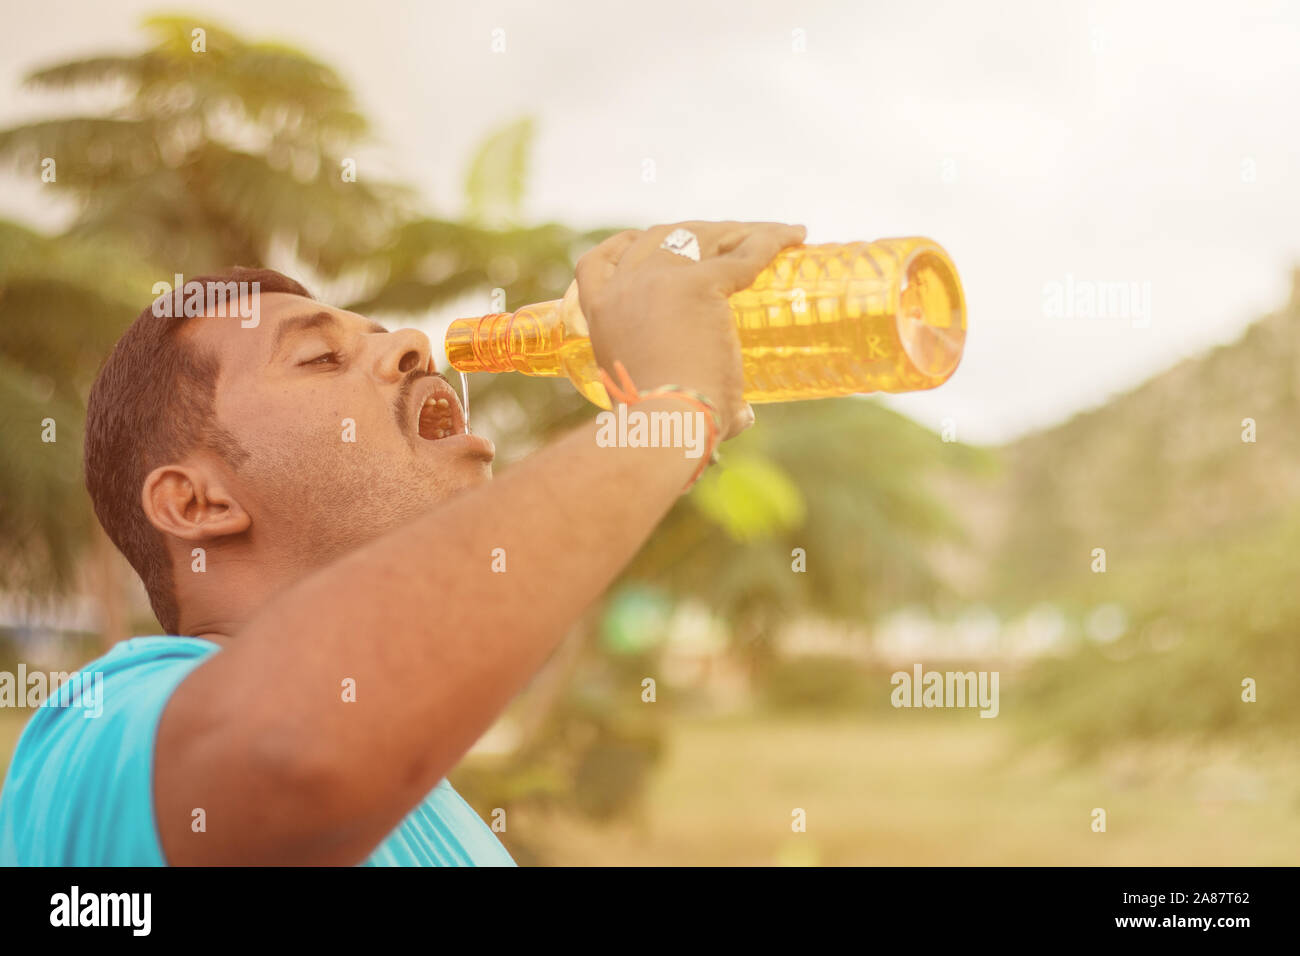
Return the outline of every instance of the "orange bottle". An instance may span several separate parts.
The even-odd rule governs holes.
[[[782,250],[749,288],[730,296],[742,350],[746,399],[752,403],[792,401],[876,391],[901,392],[934,388],[950,378],[962,357],[966,329],[964,296],[956,270],[943,248],[929,239],[915,237],[840,244],[803,245]],[[575,281],[562,299],[529,305],[516,311],[455,320],[446,332],[445,349],[452,367],[463,372],[521,372],[532,375],[568,377],[583,395],[602,408],[611,405],[599,377]]]

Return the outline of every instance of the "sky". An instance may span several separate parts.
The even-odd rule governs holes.
[[[958,267],[967,299],[969,340],[954,378],[935,391],[887,397],[891,406],[935,428],[948,419],[963,442],[999,443],[1094,407],[1186,357],[1237,338],[1252,320],[1286,302],[1300,239],[1300,3],[1081,3],[685,2],[453,3],[227,0],[217,3],[6,1],[0,37],[0,126],[75,106],[77,101],[21,89],[21,76],[31,68],[81,54],[141,49],[143,15],[179,9],[204,14],[253,38],[287,41],[336,67],[374,123],[377,139],[360,166],[416,185],[434,214],[459,215],[467,160],[484,135],[523,115],[536,117],[537,133],[525,210],[529,218],[586,227],[638,227],[686,219],[778,220],[806,224],[811,243],[923,234],[943,244]],[[59,219],[32,178],[0,173],[0,214],[52,229]],[[1109,297],[1112,315],[1100,315],[1088,302]]]

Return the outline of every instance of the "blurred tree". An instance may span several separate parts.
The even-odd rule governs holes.
[[[1005,517],[1001,539],[982,542],[984,564],[993,569],[987,597],[1012,618],[1049,599],[1069,621],[1065,656],[1044,660],[1014,685],[1024,700],[1003,710],[1034,714],[1020,725],[1028,740],[1066,744],[1079,754],[1097,754],[1119,744],[1182,737],[1228,740],[1269,733],[1294,737],[1300,726],[1300,703],[1289,689],[1300,685],[1300,600],[1292,583],[1300,572],[1300,430],[1300,271],[1295,271],[1289,302],[1254,322],[1236,341],[1215,347],[1060,425],[1023,437],[1002,450],[1009,477],[1000,491]],[[1241,697],[1245,677],[1259,681],[1259,700],[1247,704]],[[1114,634],[1096,626],[1093,616],[1103,610],[1117,621]]]
[[[84,410],[84,388],[149,285],[146,270],[124,259],[111,243],[91,237],[50,238],[16,224],[0,221],[0,462],[0,586],[14,593],[38,597],[73,586],[78,559],[92,534],[102,539],[92,552],[105,615],[119,632],[125,627],[125,605],[119,594],[123,566],[91,517],[80,477],[81,426]]]
[[[65,585],[92,523],[76,466],[84,396],[99,361],[150,296],[153,281],[235,265],[278,265],[357,290],[345,307],[369,313],[420,314],[462,298],[482,295],[487,312],[562,295],[578,254],[614,230],[579,231],[554,223],[526,225],[522,211],[534,124],[523,118],[490,133],[467,166],[462,221],[421,216],[410,190],[357,173],[354,161],[369,129],[347,88],[329,67],[287,46],[247,41],[225,29],[177,15],[145,20],[154,44],[141,54],[87,58],[38,70],[28,80],[45,89],[93,85],[122,92],[121,103],[101,116],[50,119],[0,131],[0,155],[27,176],[51,169],[50,192],[71,200],[75,212],[65,234],[51,238],[11,224],[0,226],[0,450],[6,461],[0,484],[8,509],[0,515],[0,587],[37,590]],[[921,542],[953,528],[921,480],[925,470],[963,453],[873,402],[845,400],[759,408],[759,428],[727,447],[726,462],[681,502],[623,579],[704,600],[731,623],[743,647],[758,660],[780,622],[806,612],[856,619],[892,601],[933,588]],[[485,805],[563,794],[595,815],[609,816],[633,803],[660,749],[660,736],[628,682],[653,655],[613,660],[596,611],[534,689],[521,749],[504,772],[475,777],[466,784]],[[478,375],[474,385],[474,420],[488,419],[505,465],[593,410],[565,381]],[[45,416],[59,419],[60,442],[42,450],[37,426]],[[810,573],[793,574],[791,550],[804,548]],[[113,583],[103,583],[100,601],[114,605]],[[123,636],[123,624],[107,628],[106,641]]]
[[[927,545],[960,534],[958,524],[926,482],[927,472],[940,468],[968,475],[986,473],[991,459],[974,448],[941,442],[937,435],[872,401],[845,399],[759,407],[759,426],[726,447],[722,467],[712,470],[670,513],[602,605],[652,593],[700,600],[728,624],[738,651],[761,673],[780,625],[807,615],[861,622],[880,610],[912,600],[931,600],[943,589],[928,560]],[[514,804],[559,802],[604,819],[634,809],[663,747],[661,709],[640,705],[640,679],[656,671],[663,640],[630,654],[608,630],[616,618],[597,609],[579,626],[516,711],[520,744],[512,760],[498,767],[463,769],[456,783],[485,804],[509,794]],[[417,222],[403,229],[389,250],[390,282],[381,295],[354,307],[424,309],[435,301],[420,267],[466,292],[515,278],[493,312],[562,295],[578,253],[615,230],[607,229],[577,235],[553,225],[499,234],[484,225],[518,223],[532,126],[523,120],[490,135],[472,162],[466,179],[470,224]],[[488,420],[505,466],[553,435],[572,426],[595,410],[565,380],[482,374],[471,379],[476,421]],[[793,573],[794,548],[803,548],[814,573]],[[510,849],[526,857],[538,851],[515,840]],[[475,271],[486,258],[489,273]]]
[[[354,154],[369,129],[344,83],[329,67],[288,46],[248,41],[214,24],[169,14],[143,21],[154,44],[139,54],[94,56],[36,70],[27,81],[39,88],[98,87],[120,92],[120,103],[102,116],[75,116],[39,121],[0,131],[0,156],[24,175],[41,176],[53,196],[72,200],[73,218],[62,236],[44,236],[17,224],[0,223],[0,389],[6,399],[0,433],[4,458],[0,588],[39,596],[68,588],[90,533],[96,533],[77,468],[85,393],[111,345],[151,296],[153,283],[234,265],[278,265],[364,290],[350,309],[417,314],[475,288],[500,286],[519,301],[556,294],[571,277],[573,251],[607,232],[585,234],[554,224],[522,228],[517,223],[531,122],[524,119],[489,137],[470,166],[467,182],[470,209],[501,227],[417,217],[411,190],[357,173]],[[94,548],[101,608],[122,606],[112,548]],[[48,416],[57,418],[60,440],[34,455],[39,423]],[[129,622],[111,613],[104,643],[125,637]]]
[[[505,228],[519,224],[522,199],[526,195],[528,166],[535,127],[532,117],[524,117],[499,129],[485,140],[469,165],[465,185],[465,191],[468,203],[467,218],[471,221]]]
[[[861,623],[890,608],[913,601],[934,602],[944,589],[930,562],[927,547],[938,540],[961,537],[961,524],[926,482],[929,474],[941,468],[974,475],[986,471],[989,457],[971,447],[941,442],[936,434],[876,402],[849,398],[757,407],[755,427],[725,446],[722,459],[673,510],[629,570],[628,577],[658,584],[677,595],[697,597],[730,623],[739,646],[759,668],[768,658],[779,625],[806,616]]]
[[[296,260],[328,276],[352,267],[381,242],[411,196],[406,189],[355,174],[349,154],[368,134],[368,126],[344,84],[328,66],[280,44],[249,42],[222,28],[184,16],[148,17],[143,24],[155,43],[140,54],[95,56],[39,69],[28,75],[29,85],[50,90],[92,86],[123,90],[122,102],[103,116],[56,118],[0,131],[0,154],[28,174],[40,174],[44,159],[54,160],[51,192],[74,199],[77,210],[68,235],[111,239],[137,258],[170,272],[197,273],[205,269],[266,263],[274,240],[289,242]],[[197,50],[196,31],[204,31],[202,49]]]
[[[92,527],[77,465],[85,394],[96,369],[116,338],[151,296],[153,281],[240,264],[266,265],[274,243],[285,243],[298,261],[325,275],[337,274],[374,250],[402,213],[407,192],[390,184],[344,180],[344,151],[363,137],[367,125],[331,69],[286,46],[247,42],[220,28],[183,17],[159,16],[144,21],[155,42],[142,54],[91,57],[40,69],[28,76],[30,85],[51,89],[90,86],[119,88],[123,101],[104,116],[72,116],[36,122],[0,131],[0,156],[27,175],[39,175],[53,195],[72,199],[75,215],[63,236],[45,237],[13,224],[0,224],[0,385],[8,398],[0,439],[6,454],[4,536],[0,586],[36,594],[65,589]],[[126,635],[121,596],[111,548],[95,548],[107,643]],[[49,450],[36,443],[36,423],[55,416],[62,432]]]

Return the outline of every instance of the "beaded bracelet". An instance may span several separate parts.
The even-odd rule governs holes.
[[[666,385],[644,392],[637,390],[621,361],[615,360],[614,368],[621,382],[617,385],[605,369],[598,369],[605,389],[612,399],[629,406],[655,398],[675,398],[686,402],[705,412],[709,428],[709,452],[703,458],[702,463],[680,493],[684,494],[697,482],[709,465],[720,460],[717,450],[722,429],[721,417],[715,405],[704,395],[684,386]]]

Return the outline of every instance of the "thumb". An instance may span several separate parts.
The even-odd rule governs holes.
[[[741,404],[726,432],[722,437],[724,441],[735,437],[755,424],[755,415],[752,405],[746,402]]]

